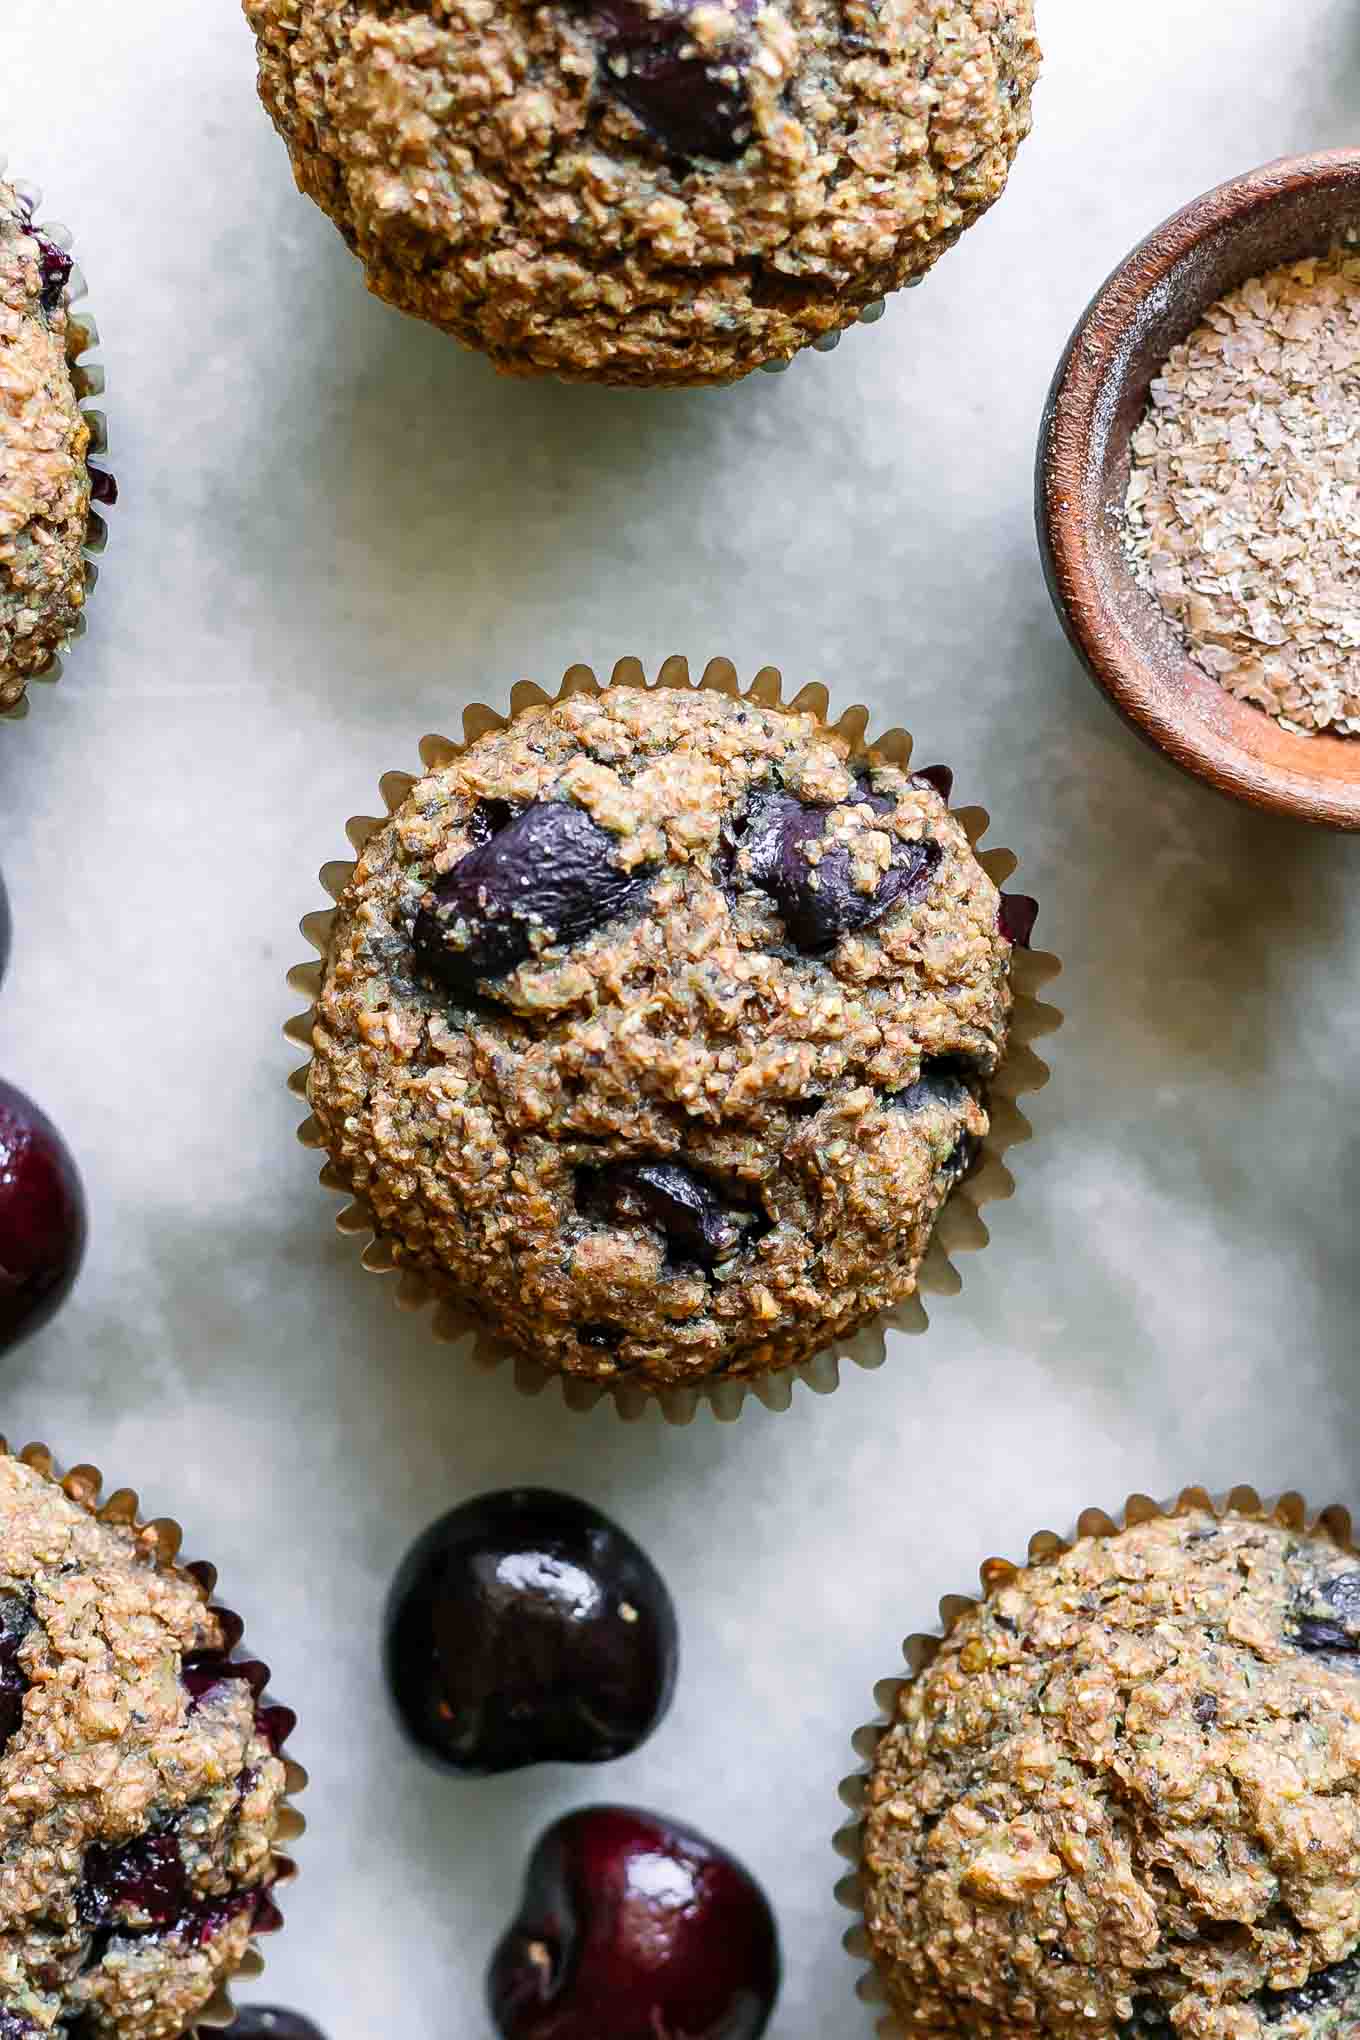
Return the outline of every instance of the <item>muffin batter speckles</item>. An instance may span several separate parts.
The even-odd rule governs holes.
[[[849,748],[814,717],[767,710],[713,693],[618,688],[528,712],[425,779],[365,848],[340,907],[315,1030],[309,1097],[334,1162],[408,1264],[443,1295],[547,1367],[606,1381],[626,1373],[656,1385],[760,1373],[808,1356],[911,1292],[936,1218],[986,1130],[985,1092],[1007,1040],[1010,944],[998,928],[998,895],[933,785]]]
[[[70,334],[64,294],[71,261],[35,229],[16,189],[0,179],[0,713],[18,704],[31,677],[44,671],[73,631],[84,604],[86,577],[83,555],[90,507],[90,478],[85,464],[90,431],[78,408],[67,357]]]
[[[849,324],[864,306],[923,275],[1000,194],[1029,119],[1039,59],[1030,0],[443,0],[244,0],[259,46],[261,97],[288,145],[299,185],[337,222],[380,297],[438,324],[512,372],[653,385],[727,382]]]
[[[1360,2019],[1360,1561],[1328,1540],[1261,1519],[1194,1512],[1079,1541],[1069,1552],[1019,1572],[955,1625],[933,1663],[901,1692],[896,1721],[879,1745],[869,1789],[863,1864],[868,1928],[897,2018],[908,2032],[969,2035],[1140,2036],[1145,2040],[1317,2040]]]
[[[229,1666],[224,1651],[235,1640],[193,1576],[152,1564],[134,1530],[98,1520],[33,1468],[0,1452],[0,2040],[75,2034],[82,2040],[176,2040],[239,1965],[253,1930],[271,1921],[272,1851],[286,1778],[276,1749],[292,1718],[258,1706],[249,1668]]]

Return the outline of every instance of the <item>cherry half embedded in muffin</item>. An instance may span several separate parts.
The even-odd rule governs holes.
[[[671,153],[681,158],[708,157],[723,162],[737,159],[751,140],[753,124],[747,81],[755,45],[749,29],[761,0],[706,0],[701,10],[697,0],[584,0],[585,11],[601,52],[599,79],[602,87],[625,104]]]
[[[1324,1582],[1299,1614],[1293,1640],[1306,1652],[1320,1655],[1360,1653],[1360,1569],[1343,1572]]]
[[[168,1832],[146,1835],[120,1846],[93,1845],[86,1853],[83,1878],[77,1894],[77,1909],[83,1923],[92,1929],[120,1924],[168,1926],[179,1921],[193,1908],[194,1899],[176,1834]]]
[[[998,916],[998,931],[1015,946],[1029,949],[1039,913],[1039,903],[1030,896],[1015,894],[1002,894]]]
[[[11,1737],[22,1726],[23,1702],[29,1683],[20,1663],[20,1649],[32,1626],[31,1609],[27,1598],[11,1593],[0,1594],[0,1756]]]
[[[758,1222],[756,1214],[727,1206],[712,1186],[691,1168],[673,1159],[614,1163],[578,1171],[577,1204],[584,1217],[614,1224],[644,1224],[663,1233],[672,1259],[712,1267],[732,1257]]]
[[[74,267],[72,257],[47,235],[36,229],[29,229],[39,248],[39,263],[42,282],[41,301],[45,311],[54,312],[60,307]]]
[[[390,1596],[385,1639],[385,1668],[401,1722],[420,1750],[466,1776],[488,1775],[551,1760],[594,1763],[616,1758],[636,1748],[654,1731],[671,1702],[677,1667],[677,1627],[670,1595],[651,1561],[621,1529],[583,1502],[548,1490],[517,1489],[483,1495],[442,1517],[417,1541],[400,1568]]]
[[[892,834],[889,866],[872,892],[863,892],[854,885],[849,847],[839,842],[820,849],[832,809],[805,803],[788,793],[760,795],[727,830],[728,869],[734,879],[753,885],[768,895],[783,920],[789,940],[807,954],[820,954],[832,948],[842,935],[874,925],[897,905],[922,897],[943,855],[939,844],[928,838],[908,841]],[[893,801],[862,786],[851,798],[882,813],[894,808]]]
[[[41,1327],[62,1303],[78,1274],[86,1239],[85,1199],[79,1175],[68,1148],[50,1121],[24,1094],[0,1080],[0,1352]]]
[[[480,841],[434,884],[432,893],[420,905],[412,932],[417,961],[431,976],[460,996],[472,997],[531,957],[538,938],[567,943],[584,937],[641,901],[654,874],[649,868],[626,871],[617,861],[618,840],[572,801],[536,801]],[[483,803],[483,812],[500,804]]]
[[[316,2025],[298,2013],[270,2006],[248,2006],[239,2009],[233,2023],[218,2036],[218,2040],[326,2040]]]
[[[488,1975],[488,2001],[500,2040],[672,2040],[756,2040],[766,2029],[779,1987],[778,1937],[769,1904],[751,1875],[725,1852],[687,1828],[644,1812],[601,1806],[572,1813],[545,1832],[531,1857],[520,1913],[496,1950]]]

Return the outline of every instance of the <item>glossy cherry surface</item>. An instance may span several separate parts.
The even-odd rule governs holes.
[[[0,1352],[39,1328],[61,1304],[75,1279],[84,1251],[86,1232],[85,1203],[81,1182],[70,1152],[50,1120],[22,1093],[0,1080]]]
[[[684,1826],[632,1809],[599,1806],[566,1816],[543,1835],[530,1862],[521,1910],[492,1958],[487,1999],[500,2040],[693,2040],[754,2040],[766,2030],[777,1994],[780,1970],[777,1932],[768,1902],[750,1874],[725,1852]]]
[[[604,1516],[579,1500],[546,1490],[514,1489],[480,1496],[437,1521],[408,1553],[392,1589],[385,1642],[387,1676],[403,1726],[423,1752],[465,1775],[488,1775],[546,1761],[601,1762],[635,1749],[655,1729],[671,1701],[678,1661],[674,1607],[658,1572],[634,1541]]]

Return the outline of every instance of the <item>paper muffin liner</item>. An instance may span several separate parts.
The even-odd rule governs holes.
[[[939,1600],[939,1629],[930,1633],[912,1633],[901,1646],[906,1671],[897,1670],[874,1686],[875,1719],[856,1730],[851,1740],[861,1767],[840,1782],[839,1797],[857,1817],[836,1832],[832,1845],[853,1867],[835,1886],[836,1901],[857,1917],[842,1939],[848,1953],[867,1966],[855,1983],[856,1996],[873,2007],[887,2006],[886,1988],[879,1973],[865,1917],[863,1881],[858,1866],[862,1862],[864,1814],[878,1746],[895,1721],[900,1694],[934,1662],[943,1643],[961,1619],[1011,1582],[1020,1571],[1053,1561],[1083,1538],[1109,1535],[1150,1520],[1207,1511],[1220,1520],[1229,1515],[1257,1518],[1330,1540],[1343,1554],[1357,1555],[1350,1512],[1340,1504],[1331,1504],[1313,1516],[1302,1494],[1289,1490],[1270,1503],[1251,1485],[1237,1485],[1219,1498],[1201,1486],[1188,1486],[1164,1504],[1138,1492],[1128,1496],[1118,1517],[1097,1506],[1083,1509],[1069,1538],[1044,1529],[1031,1536],[1024,1561],[990,1558],[979,1567],[981,1594],[949,1594]],[[920,2035],[904,2027],[887,2009],[874,2028],[879,2040],[920,2040]]]
[[[392,1292],[399,1307],[415,1311],[433,1302],[432,1331],[443,1343],[472,1338],[471,1361],[485,1372],[510,1360],[516,1388],[530,1396],[559,1381],[567,1408],[585,1412],[607,1397],[623,1419],[637,1419],[655,1402],[669,1423],[689,1423],[703,1402],[722,1420],[734,1419],[751,1395],[774,1412],[788,1408],[799,1381],[818,1395],[835,1391],[843,1360],[873,1370],[887,1359],[886,1330],[923,1334],[929,1322],[921,1295],[950,1296],[962,1287],[952,1257],[984,1248],[990,1236],[980,1214],[983,1205],[1012,1196],[1015,1186],[1005,1155],[1033,1133],[1017,1101],[1047,1084],[1050,1072],[1031,1044],[1061,1026],[1062,1014],[1035,995],[1062,968],[1055,957],[1025,946],[1038,907],[1022,895],[1003,895],[1011,904],[1017,926],[1011,980],[1015,1000],[1006,1056],[985,1092],[991,1125],[972,1166],[942,1207],[913,1295],[809,1359],[756,1377],[667,1387],[645,1385],[630,1377],[604,1383],[547,1370],[489,1332],[474,1315],[439,1295],[419,1270],[401,1264],[399,1243],[384,1234],[371,1209],[328,1158],[319,1175],[322,1185],[350,1199],[334,1220],[341,1233],[367,1240],[360,1259],[368,1273],[397,1276]],[[508,714],[479,703],[464,710],[462,741],[432,734],[418,747],[426,773],[452,761],[488,732],[502,729],[524,712],[582,693],[601,694],[609,687],[714,691],[767,708],[828,718],[828,690],[818,682],[805,685],[786,702],[780,671],[767,665],[743,691],[733,662],[715,658],[695,681],[684,657],[671,657],[650,683],[638,658],[623,658],[604,684],[586,664],[570,666],[556,695],[527,680],[512,687]],[[310,1057],[288,1077],[289,1089],[306,1103],[316,1011],[338,910],[333,906],[305,915],[300,930],[320,957],[289,970],[288,985],[313,1003],[285,1025],[285,1037]],[[914,739],[902,728],[868,738],[868,710],[856,704],[827,725],[858,753],[871,748],[894,766],[908,766]],[[403,803],[421,774],[394,769],[378,782],[386,814],[354,816],[345,831],[356,853]],[[991,818],[981,806],[952,808],[983,868],[999,887],[1016,870],[1018,859],[1007,848],[979,848]],[[355,867],[353,860],[325,864],[319,881],[333,902],[340,900]],[[321,1127],[309,1114],[297,1135],[305,1147],[325,1152]]]
[[[846,336],[857,326],[871,326],[882,320],[888,309],[887,297],[879,297],[862,308],[843,326],[825,334],[801,347],[790,357],[767,360],[759,364],[760,372],[773,375],[783,374],[802,356],[810,352],[827,353],[834,352]],[[901,288],[910,289],[919,287],[925,280],[926,272],[909,279]]]
[[[102,343],[96,321],[88,311],[75,314],[72,308],[88,296],[87,285],[79,265],[74,262],[63,293],[68,311],[67,359],[79,406],[91,434],[86,461],[91,483],[91,503],[83,549],[85,568],[85,603],[63,650],[85,635],[87,604],[99,577],[99,562],[107,546],[108,530],[100,508],[111,508],[119,498],[116,478],[101,464],[108,447],[107,420],[102,410],[89,407],[87,400],[105,394],[104,366],[88,359]],[[40,188],[12,175],[9,180],[29,206],[34,231],[69,255],[75,240],[69,228],[59,222],[36,218],[43,199]],[[44,669],[27,677],[24,693],[11,709],[0,708],[0,721],[18,722],[28,717],[30,690],[36,685],[52,685],[62,677],[65,651],[55,653]],[[0,176],[6,175],[6,158],[0,153]]]
[[[171,1518],[143,1519],[137,1492],[121,1487],[104,1496],[104,1478],[98,1467],[84,1462],[62,1473],[48,1447],[37,1442],[13,1451],[0,1433],[0,1457],[13,1457],[59,1485],[68,1497],[100,1521],[131,1528],[150,1559],[159,1568],[187,1575],[202,1589],[210,1607],[222,1621],[232,1659],[257,1673],[256,1709],[272,1713],[271,1731],[285,1769],[285,1786],[268,1881],[260,1887],[263,1899],[249,1945],[240,1963],[196,2018],[195,2030],[221,2030],[231,2025],[238,2014],[230,1995],[230,1983],[261,1975],[265,1961],[256,1943],[260,1937],[279,1930],[284,1923],[274,1900],[279,1888],[297,1877],[296,1865],[278,1844],[291,1846],[305,1831],[305,1820],[292,1802],[308,1785],[307,1771],[281,1751],[296,1722],[291,1710],[279,1707],[267,1693],[269,1669],[240,1650],[244,1627],[238,1615],[212,1598],[217,1578],[216,1568],[203,1561],[185,1561],[181,1555],[183,1531]]]

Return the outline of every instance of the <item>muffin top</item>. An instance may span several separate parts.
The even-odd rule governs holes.
[[[45,670],[77,624],[85,598],[86,572],[82,552],[89,520],[90,480],[85,463],[90,431],[78,407],[67,354],[70,333],[65,300],[71,258],[33,227],[27,205],[15,188],[0,178],[0,713],[19,702],[29,678]]]
[[[277,1746],[292,1724],[284,1710],[257,1707],[260,1666],[237,1665],[225,1655],[240,1634],[237,1620],[211,1607],[199,1579],[156,1562],[147,1534],[96,1517],[38,1470],[0,1451],[0,2040],[21,2040],[78,2029],[83,2040],[176,2040],[239,1965],[253,1930],[272,1925],[272,1851],[286,1779]]]
[[[1029,119],[1039,60],[1031,0],[500,0],[244,0],[259,46],[261,96],[289,146],[298,182],[340,226],[380,297],[437,323],[513,371],[652,385],[726,382],[844,325],[881,294],[918,278],[1000,194]]]
[[[1192,1511],[1083,1539],[1057,1557],[1017,1571],[954,1624],[930,1667],[901,1690],[895,1720],[878,1747],[869,1791],[863,1864],[868,1930],[899,2022],[912,2033],[1190,2036],[1190,2040],[1300,2040],[1360,2021],[1360,1563],[1326,1536],[1260,1517]]]
[[[341,902],[318,1005],[309,1096],[333,1161],[409,1267],[542,1365],[586,1377],[680,1383],[786,1366],[910,1293],[940,1205],[966,1168],[987,1125],[984,1094],[1007,1041],[1011,944],[998,928],[998,894],[934,784],[850,744],[811,715],[775,711],[714,692],[615,687],[526,712],[427,775],[366,845]]]

